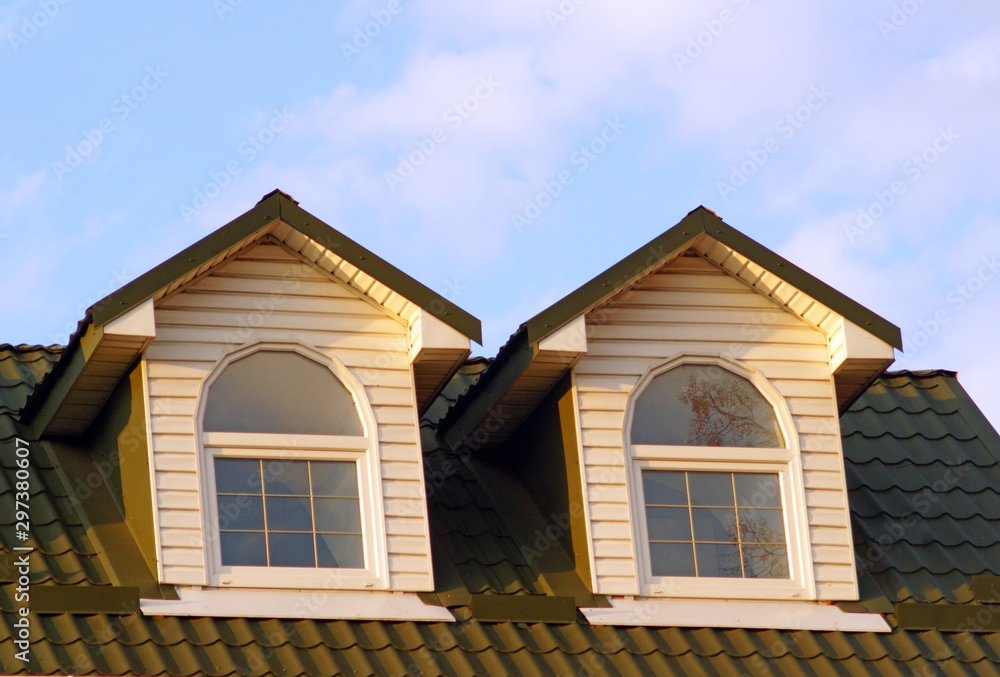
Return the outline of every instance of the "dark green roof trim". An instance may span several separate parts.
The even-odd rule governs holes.
[[[964,604],[960,605],[909,602],[896,605],[898,627],[905,630],[936,630],[944,632],[1000,632],[1000,611],[995,607],[976,604]]]
[[[296,201],[283,192],[276,190],[265,196],[250,210],[95,304],[92,309],[94,322],[99,327],[134,308],[168,285],[204,264],[222,252],[253,236],[258,231],[278,219],[324,246],[364,272],[381,282],[464,335],[481,344],[482,328],[479,320],[300,207]]]
[[[441,423],[442,437],[452,449],[457,449],[464,444],[475,448],[476,441],[467,439],[530,364],[535,353],[527,338],[523,325],[501,350],[496,359],[479,380],[456,404]]]
[[[524,323],[501,350],[483,378],[461,398],[445,418],[441,426],[444,438],[453,449],[468,436],[528,366],[542,340],[619,291],[631,281],[661,265],[663,260],[688,248],[700,235],[707,235],[754,261],[776,275],[896,348],[903,349],[900,329],[730,226],[705,207],[698,207],[683,218],[679,223]]]
[[[988,575],[974,575],[972,578],[972,588],[974,599],[979,602],[996,604],[1000,602],[1000,576]]]
[[[472,619],[487,622],[561,623],[575,623],[577,619],[576,602],[575,597],[565,596],[473,594],[470,603]]]
[[[525,323],[530,343],[534,345],[581,314],[586,312],[613,294],[630,281],[650,270],[666,257],[682,251],[698,237],[705,234],[748,258],[895,348],[902,350],[901,332],[899,328],[730,226],[708,209],[700,206],[671,228],[548,308],[542,311]]]
[[[67,613],[94,614],[102,613],[128,615],[139,611],[139,589],[135,587],[105,586],[34,586],[30,592],[31,610],[36,613],[48,613],[63,614]]]

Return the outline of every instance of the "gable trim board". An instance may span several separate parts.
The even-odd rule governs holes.
[[[406,298],[477,343],[482,341],[481,324],[476,318],[371,252],[299,206],[297,201],[278,189],[265,196],[250,210],[97,303],[92,310],[94,324],[103,325],[157,294],[160,290],[212,261],[219,253],[240,245],[262,232],[267,225],[278,220],[334,253],[367,275],[399,293],[405,293]]]
[[[840,412],[844,412],[875,378],[894,361],[894,349],[902,349],[900,329],[728,225],[711,211],[700,206],[676,225],[521,325],[497,356],[487,373],[448,414],[442,424],[443,437],[453,448],[479,435],[488,441],[473,447],[495,448],[503,443],[553,386],[555,381],[585,353],[601,309],[616,297],[687,252],[694,253],[773,304],[777,311],[788,311],[825,333],[828,352],[834,356],[834,380]],[[582,342],[578,337],[571,352],[545,351],[553,335],[563,336],[588,316],[591,321],[586,323]],[[482,433],[484,418],[498,407],[508,412],[507,420],[488,435]]]
[[[106,400],[114,384],[137,359],[152,337],[122,333],[140,330],[149,324],[144,305],[180,288],[255,245],[263,238],[272,235],[293,247],[299,256],[345,282],[392,312],[404,311],[403,322],[412,322],[421,310],[466,339],[482,342],[482,330],[480,321],[298,206],[297,202],[279,190],[264,196],[255,207],[93,305],[86,313],[51,378],[33,393],[22,413],[37,435],[82,435]],[[451,333],[445,346],[426,345],[434,350],[415,362],[413,367],[424,375],[420,383],[430,380],[420,398],[423,410],[469,352],[469,346],[456,346]],[[133,318],[133,310],[140,315],[124,324],[120,317]]]
[[[704,234],[743,256],[853,322],[892,347],[902,350],[902,340],[899,328],[727,224],[713,212],[701,206],[688,214],[679,223],[524,323],[530,342],[535,344],[581,314],[596,306],[630,282],[661,266],[665,259],[686,249]]]

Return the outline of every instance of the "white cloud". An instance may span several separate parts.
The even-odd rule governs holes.
[[[15,207],[21,207],[30,201],[36,196],[46,180],[46,170],[43,169],[33,174],[22,176],[18,178],[13,187],[6,191],[0,192],[0,203],[6,204]]]

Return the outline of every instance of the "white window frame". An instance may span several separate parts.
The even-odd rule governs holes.
[[[685,355],[676,357],[649,370],[639,379],[629,395],[623,431],[623,444],[627,451],[629,494],[634,530],[634,552],[639,580],[640,595],[652,597],[732,599],[816,599],[799,441],[786,401],[759,372],[719,355]],[[652,572],[642,475],[643,470],[657,470],[777,473],[779,479],[790,579],[772,579],[654,576]],[[773,407],[784,441],[784,448],[715,447],[672,445],[636,445],[631,443],[631,427],[636,402],[650,382],[659,375],[683,364],[717,366],[750,381]]]
[[[377,425],[363,386],[341,362],[299,342],[258,342],[230,353],[220,360],[202,384],[196,415],[198,449],[201,466],[205,545],[206,577],[208,586],[230,587],[343,590],[388,589],[388,569],[379,458]],[[309,567],[222,566],[215,475],[216,457],[267,460],[299,460],[354,461],[357,465],[363,548],[366,566],[362,569]],[[363,429],[363,436],[255,433],[206,432],[202,427],[209,388],[231,363],[257,352],[266,351],[295,352],[329,369],[351,394]]]

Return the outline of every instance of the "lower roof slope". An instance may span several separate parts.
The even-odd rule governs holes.
[[[520,555],[522,543],[481,482],[475,468],[437,442],[429,420],[424,423],[428,484],[438,601],[452,608],[458,623],[367,622],[145,617],[137,613],[33,613],[32,618],[32,661],[26,665],[15,659],[13,584],[0,584],[0,672],[50,674],[241,675],[681,675],[788,674],[792,675],[989,674],[1000,672],[1000,634],[894,630],[890,635],[707,629],[593,627],[578,617],[575,623],[485,622],[473,619],[469,601],[471,594],[541,595],[538,571]],[[842,420],[859,554],[882,536],[882,523],[916,514],[917,524],[883,545],[884,553],[865,562],[877,586],[868,596],[898,601],[975,604],[967,590],[970,574],[1000,571],[1000,560],[988,563],[1000,516],[967,514],[991,489],[975,475],[995,472],[1000,456],[1000,442],[950,373],[895,373],[881,378]],[[93,552],[82,523],[50,463],[45,443],[34,443],[31,448],[41,481],[33,502],[32,544],[44,553],[32,561],[32,580],[38,587],[107,585],[110,581],[102,564],[108,553]],[[942,480],[949,468],[969,469],[924,512],[912,507],[920,490]],[[467,365],[441,397],[453,399],[483,372],[485,362]],[[0,504],[10,504],[13,466],[5,461],[0,468]],[[13,544],[9,511],[2,513],[0,535],[5,551]]]

